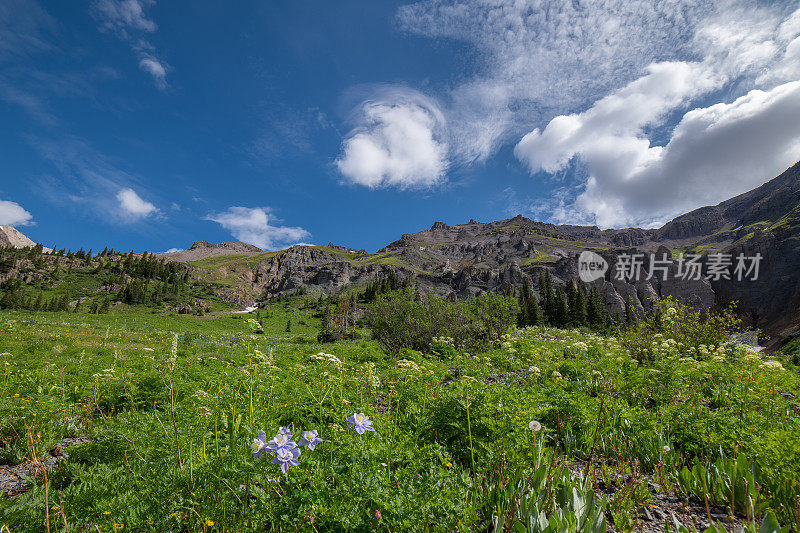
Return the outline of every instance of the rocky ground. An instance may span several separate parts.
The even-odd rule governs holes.
[[[42,470],[50,470],[60,462],[69,459],[65,449],[92,441],[87,435],[72,437],[66,437],[48,452],[41,457],[38,463],[30,460],[25,461],[17,465],[0,465],[0,494],[4,494],[8,498],[16,496],[28,490],[30,484],[27,478],[34,478],[41,475]]]

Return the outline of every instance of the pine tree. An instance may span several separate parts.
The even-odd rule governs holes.
[[[545,268],[539,279],[539,294],[542,299],[544,322],[550,325],[554,325],[554,317],[555,311],[554,307],[555,301],[555,296],[553,290],[551,278],[548,270]]]
[[[607,312],[600,296],[596,285],[593,285],[590,290],[587,306],[587,325],[594,330],[599,330],[604,328],[606,324],[606,320]]]
[[[569,318],[569,311],[565,294],[563,288],[559,287],[554,298],[553,309],[553,314],[552,325],[559,327],[565,327]]]
[[[569,311],[569,322],[572,327],[581,327],[587,325],[587,305],[586,298],[581,285],[573,281],[569,285],[568,299]]]
[[[530,284],[528,278],[524,278],[523,285],[519,297],[519,303],[520,311],[517,318],[518,326],[523,327],[530,325],[529,308],[529,302],[531,299],[531,295]]]

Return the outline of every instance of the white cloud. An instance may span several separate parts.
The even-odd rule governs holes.
[[[391,89],[378,90],[375,97],[362,103],[356,118],[358,125],[348,135],[344,141],[341,155],[335,163],[346,181],[371,188],[388,187],[408,188],[429,187],[441,182],[447,167],[447,145],[441,138],[444,121],[443,115],[434,101],[414,91],[399,88]]]
[[[118,192],[116,196],[122,211],[122,218],[132,220],[142,219],[158,213],[157,208],[151,203],[142,199],[133,189],[125,188]]]
[[[518,155],[542,169],[551,170],[560,164],[571,151],[586,163],[590,176],[584,188],[572,204],[560,204],[554,216],[560,221],[589,219],[604,227],[636,224],[655,226],[682,212],[704,205],[714,204],[755,187],[780,173],[800,159],[800,81],[785,83],[767,91],[755,89],[734,101],[691,110],[683,115],[666,146],[651,146],[647,139],[634,133],[616,138],[601,130],[593,140],[590,131],[585,132],[582,143],[554,142],[549,144],[543,141],[553,123],[574,121],[586,125],[583,117],[594,114],[595,107],[583,114],[555,119],[541,134],[531,133],[517,147]],[[554,162],[549,169],[543,165]]]
[[[798,98],[794,85],[785,82],[799,78],[800,61],[794,60],[798,12],[785,16],[779,11],[728,4],[731,9],[710,15],[690,40],[700,58],[696,61],[657,62],[647,67],[646,74],[594,102],[585,112],[557,115],[542,129],[537,128],[525,135],[515,147],[515,155],[534,172],[554,173],[569,168],[575,158],[589,171],[582,191],[570,202],[562,197],[551,202],[551,216],[554,221],[591,222],[605,227],[633,224],[654,226],[683,211],[719,201],[759,185],[798,160],[799,121],[779,116],[773,128],[762,119],[778,110],[799,116],[794,109]],[[684,118],[668,132],[665,147],[652,143],[653,130],[666,130],[676,115]],[[685,112],[701,99],[719,98],[726,87],[734,99]]]
[[[718,183],[685,166],[684,171],[709,184],[695,199],[680,199],[670,184],[686,182],[682,178],[663,174],[664,182],[650,186],[668,189],[658,213],[622,193],[606,198],[599,191],[612,193],[607,184],[642,175],[660,165],[677,167],[678,149],[661,146],[680,131],[674,125],[688,110],[718,102],[729,104],[757,88],[769,93],[779,85],[800,78],[800,11],[793,1],[716,0],[704,3],[691,0],[605,0],[564,2],[560,0],[425,0],[400,8],[397,15],[402,29],[414,34],[462,42],[475,63],[475,74],[438,89],[440,108],[447,121],[440,138],[449,145],[449,163],[466,165],[485,160],[507,142],[520,140],[514,153],[534,171],[556,172],[573,169],[575,160],[590,171],[577,190],[586,190],[577,204],[575,192],[554,198],[552,219],[597,222],[602,224],[653,223],[680,207],[697,208],[705,200],[769,178],[786,159],[778,148],[761,153],[750,151],[752,177],[732,180],[736,185],[717,187]],[[635,215],[620,216],[623,206]]]
[[[239,241],[255,245],[265,250],[274,250],[297,244],[310,237],[310,233],[301,227],[274,226],[270,224],[270,218],[271,212],[269,208],[253,208],[234,206],[225,211],[207,216],[205,220],[210,220],[218,223],[232,234]]]
[[[464,163],[483,160],[492,155],[502,144],[520,136],[540,120],[577,109],[638,77],[646,66],[654,62],[684,60],[695,54],[689,41],[696,27],[715,10],[714,3],[700,4],[690,0],[661,1],[641,0],[602,0],[565,2],[561,0],[521,0],[513,2],[502,0],[428,0],[402,7],[397,14],[402,28],[409,32],[434,38],[444,38],[468,43],[477,62],[476,75],[459,82],[446,91],[446,110],[455,160]]]
[[[104,28],[120,32],[127,37],[127,31],[130,29],[153,33],[157,28],[156,23],[146,16],[145,7],[156,3],[152,0],[98,0],[93,3],[92,8],[96,15],[103,20]]]
[[[618,91],[601,99],[584,113],[555,117],[542,132],[538,128],[524,136],[515,149],[515,155],[534,171],[542,170],[552,173],[565,168],[574,155],[579,155],[589,162],[590,170],[618,174],[631,171],[644,164],[653,154],[647,150],[649,142],[642,132],[643,128],[657,121],[667,112],[690,99],[716,88],[720,83],[720,78],[711,76],[698,63],[669,62],[651,65],[646,75]]]
[[[14,226],[23,226],[32,224],[32,215],[20,205],[14,202],[5,200],[0,200],[0,224]]]
[[[139,65],[140,69],[150,74],[153,78],[156,85],[159,89],[165,89],[167,85],[166,78],[166,67],[157,58],[150,56],[146,56],[141,59]]]
[[[138,55],[139,61],[138,65],[141,70],[151,75],[157,88],[163,91],[167,86],[166,74],[169,68],[165,61],[156,57],[155,48],[148,40],[142,37],[142,33],[154,33],[157,29],[157,24],[145,13],[148,7],[155,5],[155,0],[95,0],[91,8],[91,13],[101,24],[101,31],[112,31],[121,39],[130,43],[132,50]]]

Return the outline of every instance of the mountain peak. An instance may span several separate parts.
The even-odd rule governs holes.
[[[11,246],[11,247],[20,248],[33,247],[37,244],[13,227],[8,225],[0,225],[0,247]]]

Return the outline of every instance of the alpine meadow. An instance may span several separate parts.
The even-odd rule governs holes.
[[[800,533],[800,9],[796,0],[377,0],[262,2],[129,0],[0,0],[0,490],[0,533],[220,532],[619,533]]]

